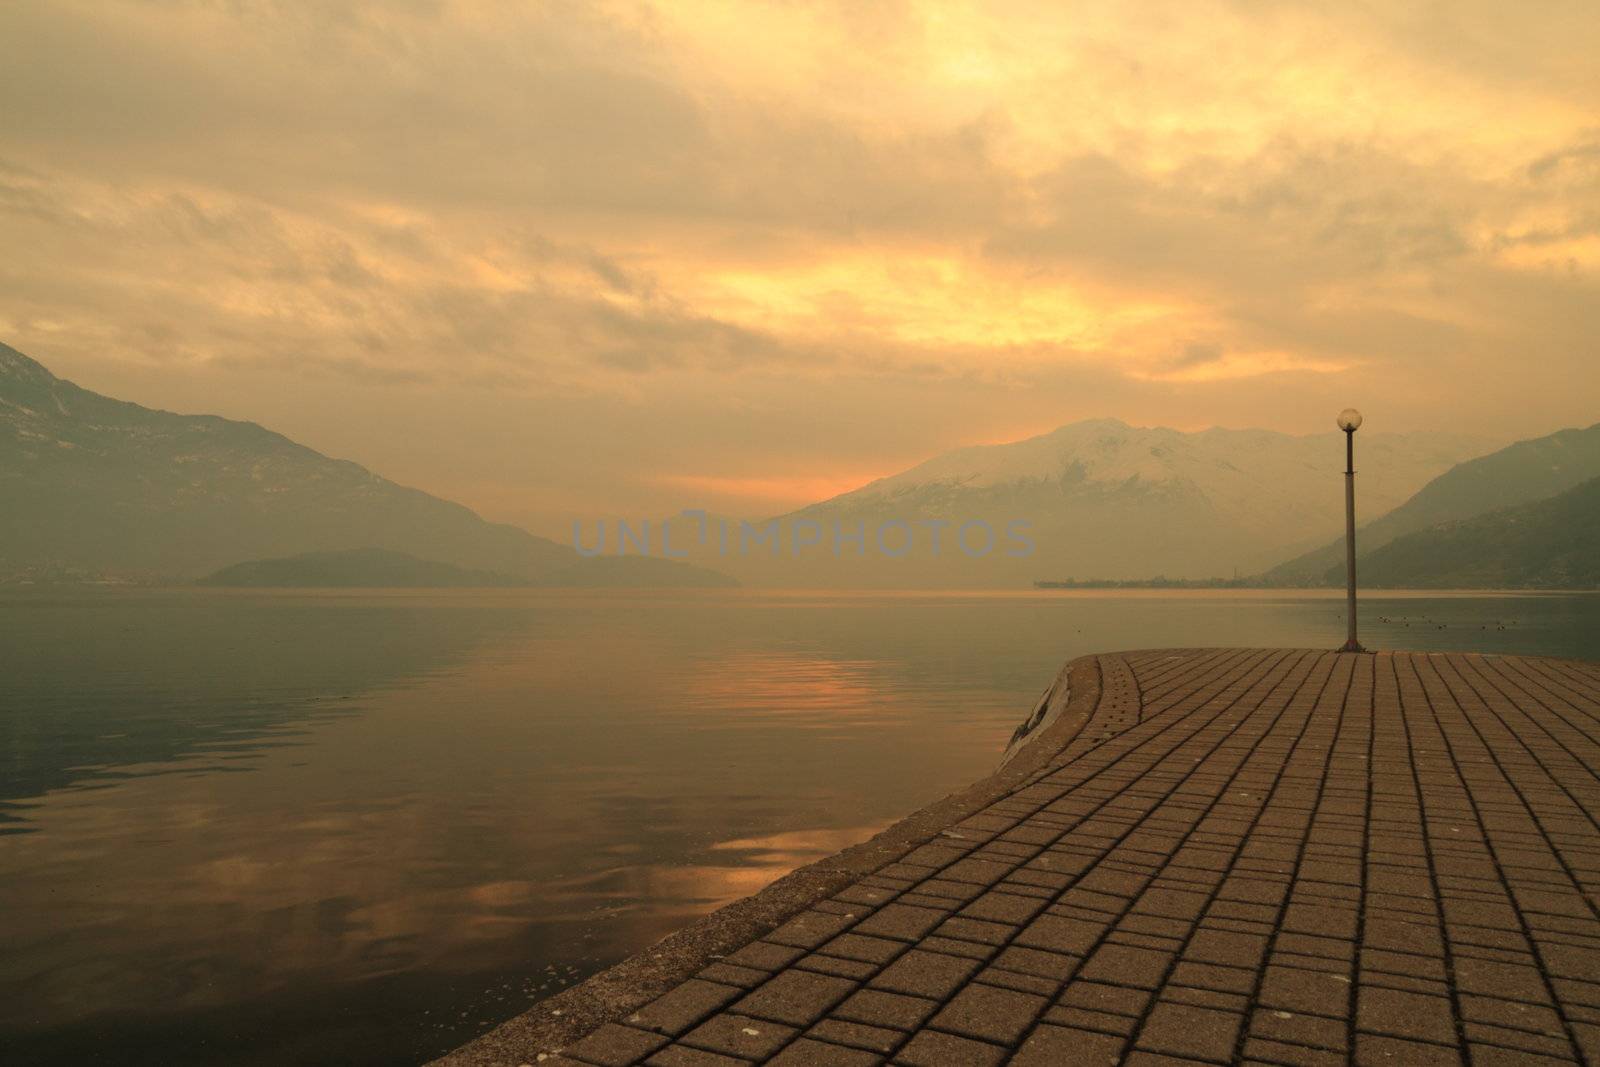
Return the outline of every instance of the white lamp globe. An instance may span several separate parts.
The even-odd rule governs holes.
[[[1362,425],[1363,418],[1360,412],[1353,408],[1347,408],[1340,412],[1337,418],[1337,423],[1340,429],[1349,432],[1356,430]]]

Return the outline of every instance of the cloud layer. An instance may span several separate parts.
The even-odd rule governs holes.
[[[1323,431],[1333,410],[1357,402],[1387,429],[1462,427],[1511,436],[1600,419],[1595,337],[1600,335],[1600,26],[1585,2],[1545,4],[1536,20],[1498,3],[1351,5],[1316,12],[1246,1],[1138,5],[447,2],[327,5],[73,0],[6,5],[0,29],[0,336],[90,386],[150,403],[250,418],[502,517],[559,530],[567,517],[672,509],[780,510],[960,444],[1014,438],[1080,417]]]

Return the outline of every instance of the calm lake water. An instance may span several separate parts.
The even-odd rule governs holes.
[[[1343,639],[1342,600],[1229,593],[776,594],[747,591],[692,593],[231,593],[219,591],[34,592],[0,595],[0,1056],[9,1063],[412,1064],[431,1057],[711,910],[991,772],[1009,736],[1067,657],[1105,649],[1229,644],[1337,646]],[[1600,598],[1590,595],[1371,597],[1362,606],[1368,646],[1515,652],[1600,659]]]

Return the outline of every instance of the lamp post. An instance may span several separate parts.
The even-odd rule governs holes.
[[[1346,434],[1347,467],[1345,472],[1347,587],[1347,641],[1340,651],[1347,652],[1365,652],[1357,639],[1356,602],[1356,565],[1354,499],[1353,437],[1363,420],[1361,413],[1354,408],[1347,408],[1338,415],[1337,424]]]

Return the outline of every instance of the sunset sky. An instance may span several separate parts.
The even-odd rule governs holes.
[[[959,445],[1016,439],[1088,416],[1194,429],[1215,425],[1333,433],[1333,414],[1354,403],[1374,430],[1461,429],[1509,439],[1600,419],[1600,24],[1593,1],[1289,4],[1259,2],[1041,3],[345,3],[11,0],[0,12],[0,338],[91,389],[152,406],[250,419],[394,478],[559,537],[575,516],[662,514],[693,505],[743,514],[776,514]]]

